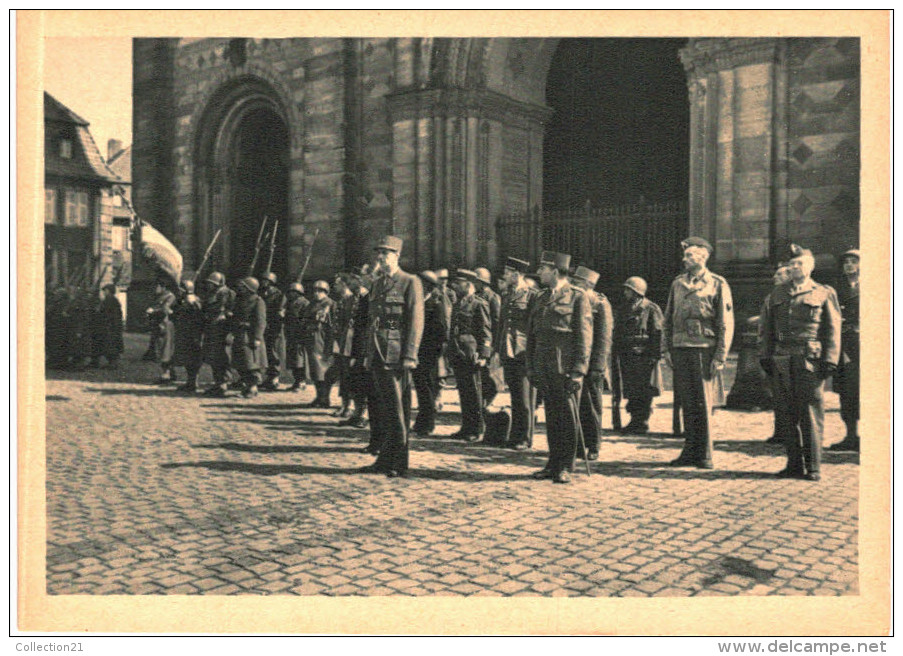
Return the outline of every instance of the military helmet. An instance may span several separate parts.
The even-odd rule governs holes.
[[[640,277],[634,276],[627,279],[623,285],[625,287],[630,289],[641,296],[645,296],[648,287],[646,281]]]
[[[187,293],[194,293],[195,289],[194,281],[188,279],[181,281],[181,286],[185,291]]]
[[[276,284],[277,282],[277,277],[275,273],[273,272],[267,272],[263,278],[265,280],[272,284]]]
[[[253,277],[249,276],[242,279],[239,284],[254,293],[258,291],[260,285],[257,279]]]
[[[487,285],[491,284],[491,276],[490,272],[487,268],[483,267],[477,267],[474,271],[477,277],[478,281],[482,283]]]
[[[225,283],[225,279],[223,274],[219,272],[214,271],[207,277],[206,282],[219,286],[221,286]]]
[[[330,290],[329,283],[323,280],[319,280],[314,283],[313,289],[323,291],[328,294]]]
[[[294,291],[299,293],[302,294],[304,293],[304,288],[302,284],[298,282],[296,282],[291,284],[288,291]]]

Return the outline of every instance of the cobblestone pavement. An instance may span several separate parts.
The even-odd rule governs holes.
[[[763,443],[773,430],[771,413],[716,412],[715,471],[666,468],[682,443],[670,435],[670,394],[657,399],[650,436],[607,436],[590,478],[580,461],[571,486],[529,478],[545,461],[544,425],[540,425],[534,452],[519,452],[443,439],[457,429],[457,394],[448,390],[436,437],[412,441],[410,477],[400,480],[355,471],[373,460],[361,452],[368,431],[339,427],[326,410],[298,409],[314,392],[262,394],[254,400],[178,396],[172,387],[154,387],[155,366],[138,361],[146,339],[128,335],[127,359],[121,371],[49,372],[47,383],[47,589],[50,594],[512,595],[545,596],[840,595],[858,592],[858,455],[826,452],[821,483],[772,478],[784,465],[783,450]],[[843,436],[836,395],[828,392],[827,445]]]

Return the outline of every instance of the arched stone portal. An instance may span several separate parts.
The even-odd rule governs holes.
[[[197,144],[196,201],[196,262],[201,259],[203,251],[218,229],[223,229],[221,240],[211,257],[212,267],[223,270],[231,281],[246,275],[253,257],[255,243],[264,217],[269,218],[268,231],[279,221],[272,270],[284,281],[288,272],[288,253],[290,226],[289,199],[290,136],[285,114],[274,92],[265,81],[251,76],[227,83],[214,95],[204,114]],[[267,266],[268,248],[265,244],[253,273],[262,276]]]

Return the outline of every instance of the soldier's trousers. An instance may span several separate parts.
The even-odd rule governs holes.
[[[465,435],[483,435],[485,431],[485,423],[483,414],[482,383],[482,368],[478,367],[457,355],[451,355],[450,361],[458,388],[461,410],[461,433]]]
[[[806,359],[801,356],[773,356],[772,382],[775,398],[776,433],[784,437],[787,456],[787,468],[796,473],[815,473],[820,471],[821,452],[824,422],[824,401],[823,397],[824,381],[806,368]]]
[[[284,334],[281,328],[277,331],[266,331],[264,334],[264,342],[266,347],[267,359],[266,377],[272,380],[277,380],[280,374],[285,346]]]
[[[680,458],[693,463],[712,461],[712,439],[710,429],[710,419],[715,397],[714,382],[710,372],[713,349],[707,348],[674,348],[671,353],[673,368],[673,381],[675,396],[679,398],[683,416],[685,443]]]
[[[561,374],[548,374],[537,377],[537,388],[542,395],[545,409],[547,439],[549,448],[549,458],[545,468],[555,474],[573,469],[578,442],[577,437],[579,426],[579,406],[580,390],[569,394],[566,389],[568,376]]]
[[[409,462],[408,429],[410,420],[411,402],[411,371],[373,366],[374,399],[375,403],[371,408],[371,442],[375,431],[379,443],[379,455],[375,464],[382,470],[394,470],[401,474],[407,471]],[[377,413],[372,411],[378,407]]]
[[[509,389],[511,400],[511,426],[508,441],[512,444],[522,443],[532,447],[534,430],[534,416],[536,405],[536,391],[526,374],[526,364],[524,359],[511,359],[504,362],[504,372],[505,382]]]
[[[603,396],[603,382],[596,384],[587,376],[585,378],[580,398],[579,413],[586,449],[591,452],[598,452],[601,440],[602,430]]]
[[[223,385],[228,382],[230,363],[230,358],[227,349],[225,327],[219,324],[215,324],[209,327],[205,334],[204,349],[204,361],[210,365],[213,375],[213,380],[216,385]]]
[[[631,417],[631,423],[647,424],[651,416],[653,396],[651,392],[647,395],[643,396],[636,396],[629,399],[626,405],[626,411]]]
[[[833,380],[840,397],[841,417],[845,423],[850,424],[859,420],[860,416],[859,408],[860,404],[859,394],[860,380],[860,345],[859,334],[854,332],[847,332],[842,335],[841,363]]]
[[[440,392],[438,379],[435,374],[440,353],[438,349],[430,353],[425,353],[422,348],[418,360],[418,367],[412,371],[413,382],[417,396],[418,412],[414,425],[414,432],[430,433],[435,429],[436,407],[436,400]]]

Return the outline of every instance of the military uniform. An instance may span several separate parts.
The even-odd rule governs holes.
[[[266,328],[267,309],[264,300],[257,294],[258,284],[255,278],[245,278],[240,283],[244,288],[236,299],[231,320],[234,339],[232,346],[232,360],[244,386],[243,395],[248,396],[255,395],[267,366],[267,352],[264,340]]]
[[[333,345],[335,338],[335,302],[327,296],[320,300],[311,300],[302,318],[302,331],[308,379],[314,382],[317,396],[311,406],[328,408],[330,404],[330,392],[332,385],[330,378],[330,370],[333,365]]]
[[[168,382],[172,376],[172,360],[174,352],[174,327],[171,318],[173,306],[176,301],[175,295],[165,288],[157,294],[153,304],[147,311],[149,321],[152,331],[155,335],[155,357],[161,368],[161,377],[159,382]]]
[[[198,374],[202,364],[202,357],[204,318],[201,300],[192,292],[184,291],[173,310],[173,321],[175,332],[175,342],[174,365],[186,367],[186,383],[179,389],[192,392],[196,390]]]
[[[390,475],[404,475],[408,468],[408,429],[410,420],[411,386],[410,368],[416,367],[418,354],[424,323],[424,306],[422,288],[419,278],[398,268],[393,273],[381,275],[376,281],[371,292],[368,310],[369,316],[366,363],[373,375],[374,405],[370,407],[373,449],[379,448],[378,460],[368,470],[385,472]],[[402,240],[396,237],[386,237],[376,248],[400,253]]]
[[[483,408],[490,407],[503,383],[503,374],[500,363],[497,358],[490,358],[486,366],[481,371],[481,381],[482,391],[481,400]],[[487,270],[481,269],[476,272],[479,279],[483,284],[482,288],[476,291],[476,295],[485,300],[490,308],[490,329],[493,336],[497,334],[500,322],[502,301],[501,296],[490,287],[491,279]]]
[[[775,287],[763,303],[759,331],[759,356],[763,369],[770,375],[775,394],[776,434],[784,436],[788,459],[787,466],[781,475],[819,478],[824,418],[823,388],[825,379],[836,369],[840,354],[841,319],[836,294],[832,288],[815,282],[810,278],[798,286],[791,282]]]
[[[549,459],[543,471],[535,476],[564,482],[574,465],[579,427],[579,401],[583,378],[588,371],[593,335],[592,313],[589,300],[583,291],[564,281],[553,287],[542,290],[534,303],[529,322],[526,359],[528,373],[542,397],[545,408],[547,435],[549,446]],[[568,269],[569,255],[545,253],[541,263],[555,266],[559,271]]]
[[[626,303],[620,308],[616,316],[613,339],[612,377],[613,405],[622,398],[628,399],[626,410],[631,416],[630,422],[624,431],[642,433],[647,431],[652,408],[652,399],[660,394],[662,383],[661,364],[661,337],[664,319],[660,307],[646,298],[637,298],[634,303]],[[619,409],[613,409],[614,414],[619,415]]]
[[[418,367],[411,373],[417,395],[418,413],[413,428],[414,432],[423,435],[431,434],[435,427],[436,403],[440,391],[437,375],[438,361],[449,336],[452,307],[448,304],[447,298],[434,284],[439,281],[432,272],[425,272],[420,275],[434,285],[424,299],[424,328],[418,354]]]
[[[303,295],[303,289],[299,284],[288,291],[286,303],[286,313],[284,321],[285,348],[286,358],[285,366],[292,372],[293,380],[292,390],[296,392],[306,380],[305,361],[306,363],[303,335],[303,318],[310,303],[308,299]]]
[[[574,275],[575,279],[587,281],[589,287],[586,291],[593,319],[593,335],[588,374],[584,381],[580,399],[580,420],[586,448],[590,459],[597,459],[602,433],[603,393],[610,380],[610,367],[612,344],[613,320],[611,305],[605,295],[593,289],[599,278],[599,274],[584,267],[578,267]]]
[[[483,414],[482,388],[482,373],[492,352],[491,317],[489,303],[475,293],[468,296],[460,298],[452,311],[448,355],[456,380],[460,400],[462,424],[457,436],[472,442],[481,440],[485,432],[485,422]],[[459,270],[458,275],[472,282],[476,275],[469,271]],[[484,360],[484,365],[477,364],[477,360]]]
[[[285,347],[284,326],[286,311],[286,299],[284,294],[271,282],[259,295],[264,302],[266,310],[266,330],[264,334],[264,339],[267,363],[265,389],[277,389]]]
[[[508,437],[508,446],[515,448],[531,448],[533,441],[536,392],[527,375],[526,357],[529,316],[533,303],[539,291],[526,287],[510,289],[504,300],[496,343],[496,347],[504,372],[505,382],[510,392],[511,404],[511,425]]]
[[[204,332],[203,360],[210,365],[213,376],[214,386],[209,389],[209,393],[220,395],[224,394],[229,375],[230,355],[228,348],[229,334],[229,321],[231,317],[235,297],[234,292],[222,283],[222,275],[216,272],[207,278],[208,291],[202,300]]]
[[[838,288],[838,298],[842,315],[841,342],[841,351],[838,369],[832,384],[840,397],[841,417],[847,426],[847,435],[841,445],[855,450],[859,449],[858,432],[855,427],[859,419],[860,358],[859,283],[853,285],[845,278]]]
[[[731,291],[725,279],[703,267],[698,274],[683,273],[676,278],[671,286],[664,318],[662,337],[662,351],[670,353],[673,366],[675,395],[679,397],[684,419],[685,444],[680,457],[670,464],[712,468],[712,439],[709,422],[714,406],[723,402],[723,385],[720,371],[713,372],[712,361],[725,362],[733,337],[734,321]]]
[[[357,298],[352,292],[338,299],[335,304],[336,326],[336,339],[334,349],[334,378],[338,381],[339,389],[339,395],[342,400],[342,406],[336,416],[346,416],[351,399],[350,366],[349,367],[353,337],[353,319],[357,302]]]

